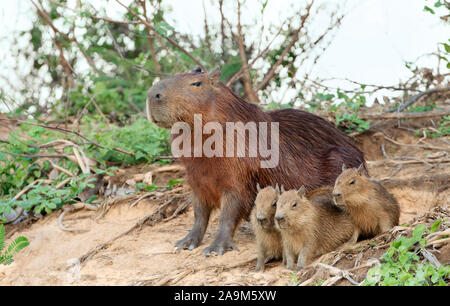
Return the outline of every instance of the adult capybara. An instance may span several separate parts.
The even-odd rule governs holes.
[[[325,185],[332,185],[339,174],[343,163],[355,167],[364,162],[363,154],[353,143],[351,139],[329,122],[309,112],[293,109],[285,109],[266,112],[256,105],[245,101],[219,81],[220,73],[217,69],[210,73],[194,72],[175,75],[162,80],[149,89],[147,99],[148,118],[161,127],[172,128],[176,122],[183,122],[189,129],[190,152],[194,151],[194,156],[184,156],[180,158],[187,170],[187,182],[193,190],[194,226],[188,235],[175,244],[181,249],[187,248],[191,250],[201,244],[213,208],[221,208],[218,233],[212,244],[204,250],[206,255],[212,252],[220,254],[235,248],[233,242],[233,235],[240,221],[244,218],[248,219],[256,194],[256,182],[262,187],[282,184],[290,190],[305,185],[308,190]],[[259,136],[259,145],[265,141],[278,150],[274,167],[262,167],[262,162],[268,159],[266,153],[260,150],[254,158],[250,153],[243,156],[231,151],[231,157],[195,155],[196,150],[210,138],[204,132],[201,136],[200,143],[196,142],[194,124],[197,115],[201,115],[201,124],[213,122],[223,128],[223,135],[219,135],[223,141],[214,142],[214,149],[226,148],[229,143],[243,134],[233,130],[229,133],[226,129],[228,123],[240,122],[249,126],[253,124]],[[249,141],[250,136],[245,141],[245,152],[255,151],[258,147]],[[171,137],[173,144],[181,133],[179,132]],[[244,131],[244,135],[250,135],[250,131]],[[262,128],[265,123],[267,127],[267,132]]]
[[[369,238],[380,233],[387,231],[399,223],[400,209],[399,205],[395,197],[390,193],[377,181],[367,176],[362,165],[357,169],[346,169],[345,163],[342,168],[342,173],[336,180],[333,192],[333,196],[335,204],[344,209],[349,213],[355,228],[354,233],[350,241],[354,243],[357,242],[359,235]]]

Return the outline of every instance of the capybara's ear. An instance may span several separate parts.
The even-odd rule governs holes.
[[[364,163],[360,163],[362,164],[358,167],[357,172],[360,176],[366,175],[365,166],[364,168]]]
[[[284,193],[285,191],[284,185],[281,185],[281,193]]]
[[[342,172],[344,172],[347,168],[344,162],[342,165]]]
[[[297,191],[297,195],[301,197],[305,196],[306,194],[306,189],[304,185],[302,185]]]
[[[202,68],[199,66],[198,66],[192,70],[191,69],[191,73],[201,73],[202,72]]]
[[[259,184],[258,182],[256,188],[257,186],[257,191],[258,193],[261,189]]]
[[[280,189],[278,184],[277,182],[275,189],[275,191],[278,193],[276,194],[280,194]]]
[[[208,79],[211,85],[216,86],[219,82],[219,78],[220,80],[221,73],[219,67],[208,73]]]

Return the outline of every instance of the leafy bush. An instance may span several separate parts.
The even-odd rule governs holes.
[[[0,216],[4,213],[10,213],[13,208],[20,207],[27,211],[32,211],[36,214],[44,212],[48,214],[55,210],[60,208],[65,204],[72,204],[78,196],[85,188],[89,187],[93,188],[92,179],[87,178],[89,176],[84,174],[72,179],[67,187],[60,189],[55,189],[55,186],[43,186],[40,183],[34,186],[32,186],[30,191],[17,200],[13,199],[4,202],[0,202]]]
[[[106,163],[108,161],[120,164],[134,164],[142,162],[152,162],[157,156],[170,154],[168,131],[160,128],[144,119],[138,119],[128,126],[122,127],[111,124],[95,124],[96,117],[85,117],[83,121],[82,131],[86,136],[106,148],[103,149],[89,143],[81,144],[79,138],[74,135],[67,134],[33,125],[23,124],[16,130],[10,134],[7,142],[0,143],[0,221],[5,221],[2,217],[4,213],[10,214],[13,209],[20,207],[27,211],[32,211],[36,214],[43,213],[48,213],[60,208],[65,204],[73,204],[83,190],[88,187],[93,187],[92,181],[87,174],[81,174],[78,164],[66,158],[52,159],[54,163],[77,176],[71,179],[66,185],[57,190],[54,186],[71,176],[61,171],[51,184],[46,185],[35,181],[48,178],[50,172],[53,168],[49,160],[39,156],[61,153],[52,148],[43,149],[41,145],[62,138],[79,144],[87,156],[102,164],[101,168],[94,169],[97,174],[107,173],[112,176],[111,168],[107,168]],[[27,186],[34,182],[35,183],[26,194],[17,199],[12,198]],[[63,149],[62,153],[74,155],[73,148],[69,146]],[[118,148],[134,154],[131,155],[112,150]]]
[[[87,120],[83,128],[86,135],[108,149],[100,149],[96,147],[91,147],[90,151],[93,155],[95,159],[99,160],[124,163],[129,164],[135,164],[145,162],[153,162],[155,157],[170,154],[169,137],[169,132],[144,119],[136,119],[131,125],[120,127],[109,124],[101,123],[97,123],[93,120]],[[112,148],[117,148],[136,154],[133,156],[129,155],[112,150]]]
[[[4,253],[3,254],[3,249],[5,245],[5,231],[4,226],[0,224],[0,264],[7,265],[11,264],[13,261],[13,256],[23,249],[24,248],[29,245],[29,242],[27,238],[22,236],[18,237],[17,238],[13,240]]]
[[[392,242],[390,248],[382,256],[382,261],[381,265],[375,266],[369,270],[363,285],[370,286],[376,285],[387,286],[400,286],[411,285],[415,286],[438,285],[446,285],[445,280],[449,278],[450,274],[450,265],[441,265],[438,269],[433,264],[420,262],[419,252],[424,249],[426,242],[423,237],[426,233],[435,231],[441,221],[437,221],[432,227],[429,232],[425,225],[420,224],[415,227],[411,237],[409,238],[403,236],[399,237],[396,241]]]

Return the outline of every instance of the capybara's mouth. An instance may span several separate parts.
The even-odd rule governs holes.
[[[286,225],[284,221],[282,222],[276,221],[276,227],[278,227],[280,229],[285,229],[286,227]]]

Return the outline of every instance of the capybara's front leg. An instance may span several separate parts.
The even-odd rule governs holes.
[[[264,270],[264,266],[266,262],[265,261],[266,257],[266,253],[264,247],[261,245],[258,246],[258,251],[257,264],[255,270],[256,271],[262,271]]]
[[[296,271],[298,271],[304,267],[305,267],[308,261],[309,250],[305,247],[303,247],[300,251],[298,255],[296,269]]]
[[[233,238],[234,232],[238,225],[242,217],[242,210],[243,206],[242,199],[234,194],[230,192],[225,192],[222,196],[221,203],[221,211],[219,225],[219,230],[214,241],[211,244],[211,245],[204,249],[205,256],[215,253],[222,255],[226,252],[232,250],[237,250],[233,243]]]
[[[348,243],[349,243],[353,244],[357,242],[360,232],[359,228],[356,228],[355,226],[354,231],[352,237],[349,239]]]
[[[211,207],[203,203],[194,195],[192,200],[194,209],[194,225],[188,235],[182,239],[176,242],[177,249],[187,249],[191,250],[197,247],[201,242],[203,238],[208,224],[211,211]]]
[[[286,265],[287,269],[294,270],[295,260],[295,254],[291,251],[293,250],[286,250],[285,254],[284,252],[286,263]]]

